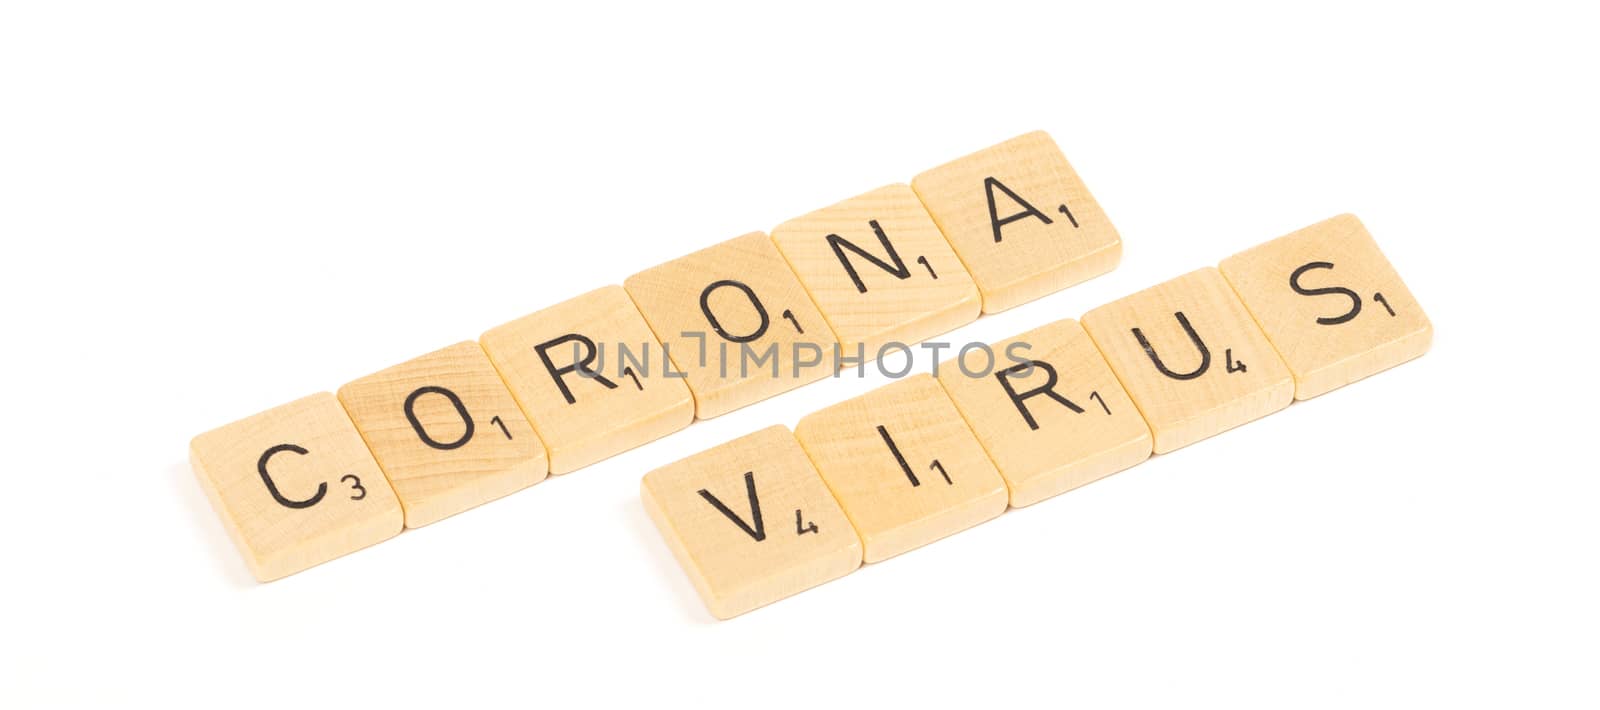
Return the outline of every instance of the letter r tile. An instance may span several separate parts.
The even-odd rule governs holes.
[[[693,421],[693,399],[681,376],[675,378],[667,356],[622,286],[607,286],[490,330],[481,336],[480,343],[548,450],[551,474],[567,473],[687,427]]]
[[[962,367],[957,357],[940,364],[938,378],[1008,483],[1012,507],[1022,507],[1110,475],[1144,461],[1153,451],[1150,429],[1079,322],[1067,318],[994,344],[997,363],[991,372]]]
[[[861,566],[861,544],[842,510],[787,427],[772,426],[648,473],[641,482],[642,503],[714,617],[727,619],[845,575]]]

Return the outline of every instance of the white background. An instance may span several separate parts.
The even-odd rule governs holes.
[[[4,326],[0,706],[159,703],[163,706],[567,706],[600,703],[822,708],[881,701],[902,707],[1007,703],[1092,707],[1596,707],[1600,661],[1600,468],[1593,463],[1597,141],[1595,20],[1549,7],[1262,6],[965,3],[947,10],[816,4],[690,8],[686,5],[319,3],[6,3],[0,11],[0,232]],[[871,389],[854,377],[811,385],[277,583],[254,584],[186,466],[193,434],[418,355],[695,249],[780,222],[1034,128],[1051,132],[1120,230],[1127,251],[1116,272],[956,331],[946,340],[994,340],[1088,309],[1342,211],[1361,216],[1434,321],[1435,350],[1414,362],[729,622],[712,622],[640,507],[637,482],[651,468]]]

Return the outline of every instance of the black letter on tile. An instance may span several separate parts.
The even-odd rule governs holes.
[[[1058,380],[1058,375],[1054,368],[1046,362],[1034,360],[998,371],[994,374],[1006,392],[1008,396],[1031,430],[1038,430],[1039,427],[1024,401],[1038,395],[1044,395],[1077,413],[1083,413],[1083,409],[1068,399],[1053,390]],[[1046,379],[1043,384],[1035,388],[1019,393],[1014,388],[1009,380],[1010,376],[1029,370],[1031,367],[1044,371]]]
[[[451,390],[436,386],[425,386],[412,392],[404,402],[404,412],[407,419],[423,443],[433,448],[443,450],[453,450],[466,444],[474,435],[474,423],[460,398]],[[415,403],[423,394],[441,394],[450,401],[465,424],[465,432],[454,442],[438,442],[427,433],[415,413]]]
[[[883,425],[878,425],[876,428],[881,437],[892,454],[905,475],[914,487],[920,486],[920,482],[910,467],[894,441]],[[949,482],[948,474],[944,478]]]
[[[770,322],[768,314],[760,300],[748,285],[738,281],[725,279],[713,282],[702,291],[699,302],[703,314],[716,333],[725,339],[737,343],[746,343],[760,338],[768,329]],[[728,333],[710,309],[709,300],[712,293],[717,289],[723,287],[732,287],[742,292],[748,299],[758,315],[760,322],[758,327],[750,334],[739,336]]]
[[[296,509],[302,509],[310,507],[318,503],[325,495],[327,487],[325,482],[319,483],[316,493],[309,499],[297,501],[288,499],[281,495],[267,469],[267,465],[271,457],[281,452],[286,451],[301,455],[305,455],[309,452],[302,447],[292,444],[280,444],[266,450],[258,460],[258,472],[269,492],[276,502],[285,507]]]
[[[1201,355],[1201,361],[1198,367],[1189,373],[1175,373],[1166,367],[1146,338],[1140,328],[1132,328],[1132,332],[1157,369],[1164,375],[1177,380],[1190,380],[1199,377],[1208,370],[1211,357],[1209,350],[1190,324],[1184,313],[1178,311],[1174,315]]]
[[[1299,278],[1306,272],[1313,269],[1332,269],[1334,265],[1329,262],[1311,262],[1301,266],[1293,271],[1289,280],[1290,286],[1296,293],[1307,296],[1334,294],[1343,294],[1351,300],[1352,305],[1349,311],[1339,316],[1329,317],[1317,317],[1316,322],[1323,325],[1335,325],[1344,323],[1353,319],[1360,313],[1362,306],[1361,299],[1357,293],[1347,288],[1339,287],[1330,287],[1306,289],[1299,284]]]
[[[1002,241],[1002,227],[1012,222],[1034,216],[1045,224],[1052,224],[1052,220],[1024,199],[1019,196],[994,177],[986,177],[984,182],[993,232],[994,241],[998,243]],[[1003,218],[998,216],[995,198],[995,191],[996,187],[1024,210]]]
[[[765,539],[764,525],[753,477],[753,471],[744,473],[744,479],[749,503],[751,508],[754,524],[753,528],[742,519],[706,489],[699,489],[698,494],[746,533],[759,542]]]
[[[563,376],[581,369],[585,377],[593,379],[609,389],[614,389],[618,386],[598,372],[594,372],[588,367],[596,358],[596,346],[592,340],[579,334],[567,334],[534,346],[535,350],[569,405],[575,403],[575,398],[565,382]],[[576,342],[586,348],[586,354],[570,365],[558,368],[553,363],[548,355],[547,350],[568,342]]]
[[[859,293],[866,293],[868,289],[853,265],[843,251],[847,249],[866,260],[870,263],[902,280],[910,278],[911,274],[908,268],[876,220],[870,220],[869,224],[880,242],[887,252],[892,264],[878,258],[836,234],[828,234],[826,239],[836,256],[847,271]]]

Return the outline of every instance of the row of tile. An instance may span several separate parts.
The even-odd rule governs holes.
[[[688,426],[832,374],[835,359],[808,355],[870,353],[889,343],[912,343],[1110,270],[1120,259],[1121,238],[1048,135],[1036,131],[919,174],[911,183],[888,186],[786,222],[771,231],[738,237],[490,330],[476,342],[463,342],[349,383],[333,394],[314,395],[197,436],[191,444],[191,461],[198,478],[257,578],[279,578],[532,485],[550,475],[567,473]],[[769,368],[744,366],[770,350],[776,359]]]
[[[714,616],[726,619],[849,573],[865,562],[881,561],[996,517],[1010,506],[1027,506],[1284,408],[1422,354],[1432,342],[1429,320],[1359,221],[1345,214],[1237,254],[1214,268],[1201,269],[1095,309],[1078,321],[1062,320],[992,345],[994,353],[1026,353],[992,371],[947,360],[934,375],[913,376],[806,416],[792,432],[781,425],[762,430],[649,473],[641,481],[642,502]]]

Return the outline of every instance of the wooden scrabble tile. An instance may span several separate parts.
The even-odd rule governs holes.
[[[636,274],[625,281],[625,287],[658,338],[670,352],[673,363],[688,375],[686,382],[694,396],[697,416],[708,419],[827,376],[832,370],[833,333],[771,240],[763,233],[756,231]]]
[[[403,515],[398,499],[337,399],[331,393],[319,393],[275,408],[197,436],[191,443],[191,467],[255,576],[263,582],[278,579],[392,537],[402,531]]]
[[[999,312],[1110,271],[1118,265],[1123,247],[1118,233],[1049,135],[1041,131],[1021,136],[922,173],[913,180],[911,185],[980,288],[984,313]]]
[[[957,357],[940,364],[938,378],[1008,484],[1011,506],[1022,507],[1086,484],[1143,462],[1152,452],[1152,439],[1148,426],[1079,322],[1069,319],[1052,323],[990,346],[996,360],[993,366],[978,352],[969,353],[964,366]]]
[[[1278,410],[1292,402],[1293,378],[1220,273],[1207,267],[1092,310],[1081,321],[1150,426],[1156,454],[1169,452]]]
[[[775,425],[648,473],[641,482],[642,503],[714,616],[724,620],[850,573],[862,564],[862,551],[858,536],[788,428]]]
[[[847,356],[855,357],[862,347],[870,359],[885,342],[913,344],[975,320],[980,310],[980,299],[975,284],[909,185],[898,184],[884,187],[784,223],[772,231],[772,238],[827,320]]]
[[[1234,255],[1221,263],[1220,269],[1295,376],[1296,399],[1309,399],[1416,357],[1428,351],[1432,340],[1431,322],[1357,217],[1346,213]]]
[[[337,395],[391,484],[404,509],[406,528],[419,527],[540,482],[549,471],[544,447],[478,343],[468,341],[423,356],[346,384]]]
[[[797,437],[862,539],[865,562],[881,561],[994,518],[1006,510],[1008,498],[1006,484],[940,385],[925,374],[904,379],[804,417],[795,429]]]
[[[679,372],[673,369],[653,334],[622,286],[607,286],[490,330],[479,341],[547,448],[551,474],[567,473],[684,428],[693,421],[693,399]]]

